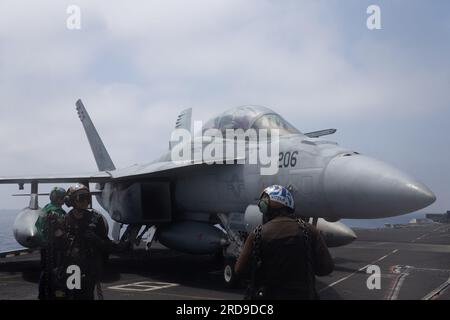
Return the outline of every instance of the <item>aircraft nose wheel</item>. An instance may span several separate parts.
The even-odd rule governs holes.
[[[232,258],[226,258],[225,261],[223,273],[224,281],[226,289],[227,288],[236,288],[238,283],[237,277],[234,271],[234,267],[236,262],[236,259]]]

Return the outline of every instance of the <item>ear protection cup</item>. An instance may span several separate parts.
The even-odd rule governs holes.
[[[73,207],[73,204],[71,200],[70,196],[65,196],[64,199],[65,205],[68,207]]]

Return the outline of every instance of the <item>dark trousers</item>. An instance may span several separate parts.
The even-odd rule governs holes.
[[[47,250],[45,249],[41,249],[40,253],[41,259],[40,263],[41,269],[39,280],[38,291],[39,289],[38,299],[41,300],[49,300],[54,299],[53,288],[52,290],[51,272],[49,272],[50,267],[49,269],[47,266],[48,261]]]
[[[81,289],[66,290],[66,295],[68,300],[94,300],[94,294],[96,283],[94,279],[82,279],[81,288]]]

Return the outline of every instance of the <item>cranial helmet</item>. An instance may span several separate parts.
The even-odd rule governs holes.
[[[293,197],[290,191],[286,188],[282,186],[278,185],[273,185],[264,189],[262,193],[261,194],[261,198],[265,193],[269,198],[271,203],[274,202],[280,204],[285,207],[289,209],[289,211],[293,212],[295,210],[295,206]]]
[[[63,188],[59,187],[54,187],[50,193],[50,200],[53,204],[54,203],[59,199],[64,199],[64,198],[66,194],[66,190]]]
[[[89,188],[82,184],[78,183],[68,188],[67,193],[66,192],[65,202],[67,206],[72,207],[74,206],[75,201],[79,201],[82,197],[90,197],[90,193]]]

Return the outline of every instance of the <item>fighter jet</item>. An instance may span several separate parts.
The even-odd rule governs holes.
[[[168,248],[194,254],[215,254],[219,252],[225,256],[224,277],[226,284],[234,282],[233,264],[248,233],[263,220],[256,204],[262,190],[269,185],[278,184],[287,186],[292,193],[296,204],[295,215],[310,220],[323,234],[328,246],[338,246],[347,244],[357,238],[352,230],[338,221],[342,218],[363,219],[387,217],[409,213],[428,206],[436,200],[435,196],[429,188],[412,177],[385,163],[347,148],[340,147],[338,143],[322,138],[337,131],[332,129],[303,133],[271,109],[259,106],[243,106],[230,109],[207,122],[198,136],[183,142],[170,141],[168,151],[159,158],[148,164],[116,169],[82,102],[78,99],[76,107],[92,150],[99,172],[64,175],[39,175],[24,177],[0,177],[0,184],[18,184],[23,191],[24,184],[31,184],[30,205],[18,214],[14,226],[15,239],[22,245],[29,248],[36,247],[36,230],[34,224],[39,214],[38,185],[79,182],[87,185],[96,183],[92,191],[101,207],[108,213],[115,222],[113,233],[115,240],[130,243],[140,242],[147,233],[146,243],[149,247],[155,239]],[[174,149],[185,147],[193,153],[204,147],[209,132],[223,133],[229,130],[276,130],[277,149],[275,174],[262,174],[262,163],[248,163],[249,152],[274,143],[270,135],[246,147],[243,155],[223,156],[222,161],[192,158],[174,161]],[[176,122],[176,129],[192,133],[192,109],[182,111]],[[121,233],[121,227],[127,228]]]

